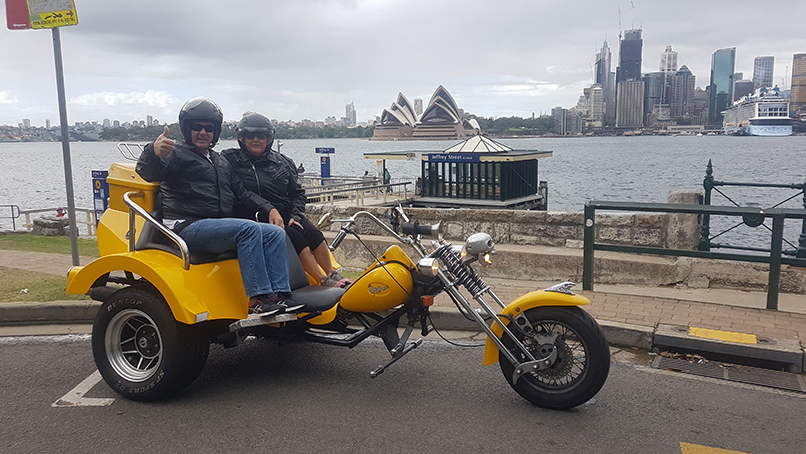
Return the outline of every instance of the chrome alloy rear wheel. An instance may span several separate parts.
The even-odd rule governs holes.
[[[134,383],[146,381],[158,371],[163,355],[162,347],[163,343],[159,328],[155,322],[148,314],[136,309],[127,309],[118,313],[110,320],[106,333],[104,342],[107,357],[111,366],[120,377]]]

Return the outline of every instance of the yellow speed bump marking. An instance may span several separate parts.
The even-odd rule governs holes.
[[[724,341],[751,344],[757,344],[757,336],[752,334],[748,334],[710,329],[699,328],[693,327],[689,327],[689,335],[697,337],[723,340]]]
[[[748,454],[748,453],[736,451],[727,450],[719,448],[715,448],[704,446],[686,443],[681,442],[680,445],[682,454]]]

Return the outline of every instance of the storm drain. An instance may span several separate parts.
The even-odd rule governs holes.
[[[692,362],[680,359],[658,356],[653,361],[651,368],[666,370],[713,378],[786,390],[806,393],[806,380],[803,375],[738,365],[712,362]]]

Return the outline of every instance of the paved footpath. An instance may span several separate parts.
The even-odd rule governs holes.
[[[621,324],[653,330],[662,325],[673,325],[756,335],[760,339],[782,340],[802,349],[801,339],[806,339],[806,295],[780,294],[779,310],[766,310],[766,292],[752,292],[714,289],[684,289],[597,285],[594,291],[576,290],[590,299],[592,304],[584,308],[602,324],[610,323]],[[73,262],[70,255],[0,250],[0,267],[10,267],[64,276]],[[544,288],[553,283],[518,280],[486,279],[496,294],[506,302],[535,289]],[[446,296],[441,296],[437,301],[437,307],[453,306]],[[87,264],[92,258],[80,257],[81,264]],[[56,306],[61,302],[48,303]]]

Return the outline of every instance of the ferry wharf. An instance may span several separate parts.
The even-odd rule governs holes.
[[[651,365],[655,367],[719,378],[728,378],[729,372],[737,375],[738,368],[753,383],[772,386],[799,392],[806,392],[806,380],[802,339],[806,339],[806,305],[802,295],[781,293],[779,310],[765,309],[766,292],[723,289],[668,288],[597,284],[595,291],[576,291],[591,300],[591,305],[584,307],[602,326],[609,341],[614,348],[635,349],[659,353]],[[0,303],[0,336],[86,334],[91,332],[91,324],[101,303],[89,300],[69,301]],[[1,251],[0,266],[64,276],[72,264],[71,255],[20,251]],[[467,336],[480,341],[483,337],[477,326],[460,315],[446,295],[440,295],[431,310],[433,326],[440,331],[465,331]],[[558,283],[519,279],[485,278],[498,297],[507,302],[525,293]],[[87,264],[92,258],[80,257],[80,263]]]

